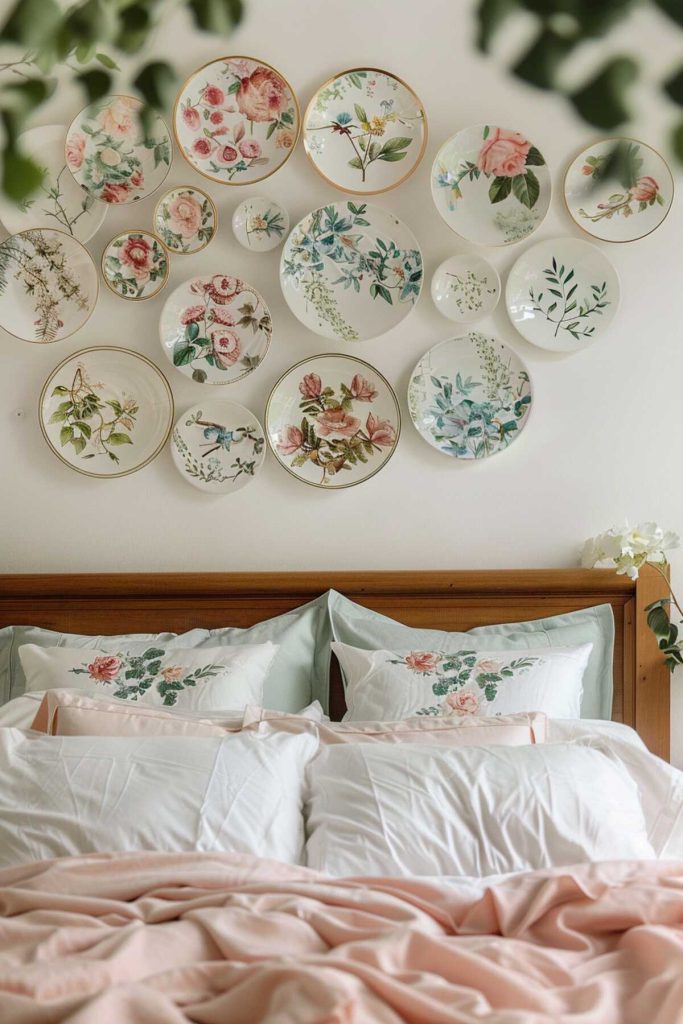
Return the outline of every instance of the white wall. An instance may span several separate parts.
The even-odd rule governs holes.
[[[180,413],[208,392],[169,367],[160,351],[156,324],[164,297],[129,305],[103,289],[95,315],[79,334],[54,346],[23,345],[0,332],[1,502],[2,571],[536,567],[573,566],[582,539],[624,518],[650,518],[683,531],[683,484],[679,448],[683,364],[681,242],[683,211],[680,199],[660,230],[635,244],[603,246],[621,277],[622,305],[608,338],[575,357],[554,357],[525,343],[510,326],[503,304],[483,327],[513,345],[528,363],[535,387],[535,414],[522,439],[500,457],[474,465],[457,464],[428,447],[413,428],[404,405],[408,376],[418,357],[432,344],[455,333],[431,304],[427,287],[414,313],[390,334],[353,350],[387,374],[403,401],[404,428],[397,454],[380,474],[362,486],[329,494],[296,482],[271,458],[256,482],[235,496],[215,499],[191,488],[177,474],[168,451],[138,474],[111,481],[90,480],[64,467],[46,447],[37,425],[37,396],[47,375],[67,354],[92,344],[131,346],[151,357],[168,373]],[[486,121],[517,127],[539,144],[553,173],[555,195],[550,213],[533,240],[579,233],[564,211],[560,190],[566,161],[593,136],[560,100],[519,84],[474,51],[471,4],[449,0],[346,0],[337,6],[315,0],[248,0],[248,19],[227,43],[189,31],[182,16],[164,26],[156,45],[185,74],[212,57],[231,52],[258,56],[283,69],[305,104],[316,86],[337,70],[366,63],[393,70],[412,84],[425,103],[430,125],[429,145],[420,168],[405,185],[372,200],[402,217],[420,238],[428,278],[442,258],[470,247],[451,233],[432,206],[428,172],[438,146],[454,129]],[[293,223],[313,207],[340,197],[314,173],[300,145],[285,168],[250,191],[202,182],[177,154],[167,183],[201,182],[216,199],[222,224],[218,237],[201,255],[175,259],[169,289],[192,274],[223,270],[245,277],[264,293],[274,316],[274,341],[264,366],[225,393],[262,415],[270,387],[287,367],[307,355],[329,350],[329,343],[305,330],[286,308],[278,285],[279,252],[254,256],[237,245],[229,229],[232,210],[247,194],[267,193],[288,207]],[[660,73],[680,57],[675,31],[661,18],[641,12],[610,43],[616,49],[638,47]],[[642,101],[631,133],[659,147],[675,110],[655,97],[654,85]],[[111,213],[90,247],[97,261],[108,238],[125,227],[149,225],[155,198]],[[61,88],[41,122],[69,121],[81,105],[77,92]],[[487,253],[504,276],[525,243]],[[591,46],[573,63],[573,75],[596,60]],[[683,765],[683,727],[674,738],[674,759]],[[683,554],[674,559],[674,578],[683,579]],[[526,25],[503,44],[514,51]],[[678,718],[683,712],[683,687],[678,682]]]

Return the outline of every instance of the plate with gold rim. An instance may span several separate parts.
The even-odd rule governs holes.
[[[142,300],[151,298],[160,292],[167,283],[170,269],[169,255],[163,243],[154,235],[144,230],[128,230],[114,237],[105,248],[102,257],[102,272],[106,285],[119,297],[130,300]]]

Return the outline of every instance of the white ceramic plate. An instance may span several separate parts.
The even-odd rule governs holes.
[[[140,300],[152,298],[164,287],[168,279],[170,263],[167,251],[158,238],[148,232],[139,230],[130,230],[116,236],[107,244],[102,257],[102,273],[106,284],[116,295],[129,300]]]
[[[265,441],[264,432],[257,418],[245,407],[236,403],[219,399],[211,399],[190,409],[179,418],[173,430],[171,441],[171,452],[176,467],[186,481],[201,490],[215,494],[234,493],[249,484],[260,469],[265,458]]]
[[[153,224],[155,232],[171,252],[179,254],[191,254],[203,250],[214,237],[217,227],[217,211],[211,198],[202,190],[194,186],[178,186],[165,193],[160,199],[154,211]]]
[[[166,378],[150,360],[138,353],[120,348],[103,347],[85,349],[68,357],[53,372],[44,385],[39,401],[39,418],[45,440],[60,460],[77,471],[92,477],[119,477],[135,472],[153,460],[166,443],[173,423],[173,397]]]
[[[113,205],[130,203],[151,195],[162,183],[170,168],[172,156],[171,141],[167,126],[160,116],[154,116],[147,141],[140,119],[141,101],[134,97],[114,95],[93,103],[80,112],[68,129],[65,147],[66,163],[76,182],[97,200]]]
[[[538,243],[525,250],[512,267],[506,284],[506,306],[512,323],[526,340],[544,349],[559,352],[574,352],[586,347],[599,339],[609,327],[619,304],[619,281],[615,270],[601,250],[583,239],[565,237]]]
[[[245,200],[237,206],[233,214],[232,223],[233,232],[238,242],[243,246],[253,252],[264,252],[273,250],[281,245],[289,230],[289,216],[286,210],[275,201],[262,196],[256,196]]]
[[[305,114],[303,135],[306,152],[315,168],[326,181],[345,192],[367,195],[386,191],[397,186],[412,174],[422,158],[427,140],[427,127],[425,114],[421,101],[408,85],[391,73],[374,68],[356,68],[337,75],[325,82],[314,95]]]
[[[341,354],[327,354],[309,358],[295,365],[282,376],[271,391],[266,410],[266,431],[270,447],[282,466],[303,482],[330,490],[353,486],[374,476],[390,459],[397,445],[400,432],[400,411],[395,393],[385,378],[373,367],[363,361]]]
[[[654,231],[665,219],[673,202],[674,184],[670,168],[662,156],[643,142],[626,138],[614,138],[599,141],[583,150],[570,165],[565,176],[564,190],[567,209],[577,225],[593,236],[606,241],[621,242],[636,240]],[[613,169],[609,170],[611,160]]]
[[[472,253],[465,253],[450,257],[439,265],[432,278],[431,285],[432,299],[437,308],[446,318],[461,324],[472,324],[493,312],[500,298],[500,278],[494,267],[485,259]]]
[[[531,384],[526,368],[515,352],[497,339],[473,331],[466,335],[441,342],[426,352],[413,371],[408,388],[408,402],[411,416],[420,435],[433,447],[451,457],[467,460],[478,460],[495,454],[510,446],[521,433],[527,423],[532,402]]]
[[[94,201],[92,197],[77,185],[67,168],[65,154],[66,125],[51,125],[33,128],[23,133],[19,138],[19,148],[45,171],[41,187],[18,206],[0,194],[0,219],[8,232],[15,233],[28,229],[59,229],[86,243],[98,230],[106,215],[107,207]]]
[[[96,304],[98,293],[98,275],[90,254],[76,238],[58,230],[31,229],[11,236],[0,244],[0,326],[19,340],[40,343],[49,343],[67,338],[81,328],[89,318]]]
[[[451,229],[462,237],[481,245],[498,246],[516,242],[530,235],[541,223],[548,209],[551,196],[551,180],[542,152],[522,134],[516,131],[491,125],[478,125],[460,131],[445,142],[438,151],[432,168],[431,185],[433,199],[439,213]]]
[[[280,269],[280,281],[285,298],[294,315],[309,329],[325,337],[344,342],[367,340],[384,334],[406,317],[419,297],[423,278],[422,255],[415,236],[403,223],[386,210],[366,203],[346,201],[331,204],[313,211],[294,227],[284,246]]]
[[[224,274],[190,279],[176,288],[165,301],[160,320],[160,338],[162,347],[168,359],[177,369],[197,382],[220,385],[233,383],[254,370],[264,359],[270,345],[272,326],[269,309],[259,292],[241,279]]]
[[[294,91],[282,74],[264,61],[244,56],[228,56],[214,60],[195,71],[181,88],[174,108],[173,123],[177,144],[185,159],[201,174],[223,184],[239,185],[252,184],[271,175],[285,163],[296,145],[300,128],[299,106]]]

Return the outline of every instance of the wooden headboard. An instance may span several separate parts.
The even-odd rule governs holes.
[[[0,575],[0,625],[30,624],[61,631],[88,634],[111,634],[141,631],[184,631],[193,627],[248,626],[301,605],[329,589],[337,589],[352,600],[411,625],[447,630],[466,630],[475,626],[532,619],[606,603],[612,604],[616,626],[613,719],[633,726],[652,751],[668,761],[670,745],[670,678],[645,619],[644,606],[666,594],[665,583],[656,571],[647,566],[637,582],[608,570],[373,571],[282,573],[219,573]],[[331,678],[330,709],[333,718],[343,713],[343,692],[336,667]]]

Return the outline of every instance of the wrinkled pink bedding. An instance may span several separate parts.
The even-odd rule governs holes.
[[[410,880],[329,880],[308,870],[243,856],[207,854],[140,854],[68,858],[0,872],[0,1021],[4,1024],[179,1024],[189,1021],[205,1024],[329,1024],[491,1022],[507,1024],[572,1021],[579,1024],[679,1024],[683,1019],[683,863],[616,863],[532,873],[496,884],[483,894]]]

